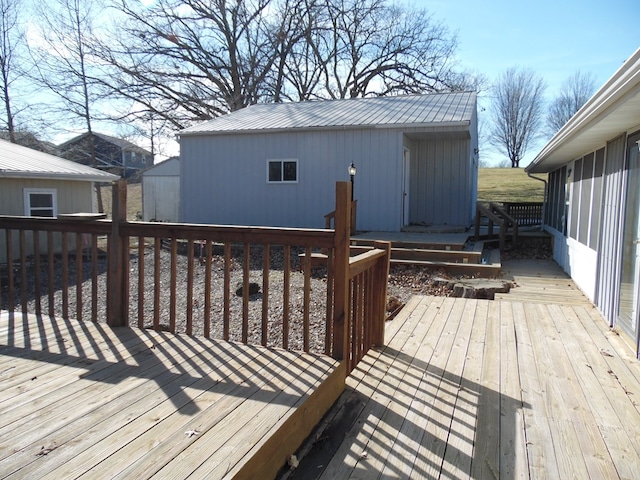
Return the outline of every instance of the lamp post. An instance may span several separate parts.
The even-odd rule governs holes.
[[[354,195],[354,178],[356,174],[357,170],[353,162],[352,162],[348,168],[348,172],[350,176],[351,186],[351,200],[353,203]]]

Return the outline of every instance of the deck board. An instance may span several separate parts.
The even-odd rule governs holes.
[[[338,362],[328,357],[130,328],[110,328],[105,325],[2,312],[0,316],[0,471],[1,478],[223,478],[227,475],[250,476],[245,467],[266,443],[275,453],[267,469],[271,477],[286,459],[275,444],[288,445],[291,454],[298,445],[289,446],[289,435],[304,437],[322,414],[318,405],[309,401],[321,392],[327,409],[341,391]],[[335,383],[327,394],[324,386],[329,378]],[[292,432],[299,426],[302,433]]]
[[[629,355],[626,345],[611,331],[593,306],[423,297],[413,298],[405,310],[387,325],[387,346],[371,351],[347,382],[346,396],[360,398],[360,417],[352,422],[328,464],[301,463],[299,475],[293,472],[291,478],[502,478],[634,478],[640,468],[640,414],[636,398],[640,393],[640,363]],[[334,408],[341,408],[342,397]]]

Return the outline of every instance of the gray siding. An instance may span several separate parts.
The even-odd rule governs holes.
[[[477,197],[477,166],[471,169],[469,164],[475,164],[471,154],[471,138],[434,139],[415,141],[411,159],[411,222],[415,224],[454,225],[469,226],[473,218],[472,207]]]
[[[621,245],[623,228],[621,207],[624,203],[624,172],[625,136],[623,135],[607,144],[605,165],[603,201],[598,260],[598,274],[597,278],[595,302],[611,326],[615,323],[617,315],[619,302]]]
[[[364,129],[358,130],[288,132],[245,135],[186,136],[181,138],[181,187],[182,193],[181,217],[184,222],[295,227],[324,227],[324,215],[335,209],[335,182],[349,180],[347,169],[352,161],[356,166],[355,197],[358,201],[358,229],[395,231],[401,228],[402,206],[401,184],[402,164],[402,133],[397,130]],[[298,182],[294,184],[268,184],[266,180],[266,163],[268,159],[298,159]]]

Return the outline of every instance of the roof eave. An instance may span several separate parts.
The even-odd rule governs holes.
[[[292,132],[351,130],[388,130],[423,129],[427,131],[441,130],[445,128],[456,129],[456,130],[470,128],[471,120],[464,120],[462,121],[427,123],[395,124],[390,124],[382,125],[378,124],[366,125],[343,125],[313,126],[282,128],[262,129],[213,130],[209,131],[204,130],[200,131],[184,131],[178,132],[178,137],[205,136],[240,135]]]
[[[591,129],[608,121],[613,125],[613,120],[608,120],[616,110],[624,107],[624,101],[640,102],[640,49],[638,49],[624,64],[551,139],[529,165],[524,169],[528,173],[547,173],[577,158],[575,151],[580,151],[584,154],[612,139],[611,133],[614,129],[603,128],[600,136],[592,136],[589,142],[582,145],[577,144],[584,135]],[[621,129],[618,134],[633,126],[632,120],[616,128]]]
[[[25,178],[41,180],[81,181],[92,182],[109,182],[117,180],[121,178],[116,175],[108,174],[108,176],[96,176],[81,174],[49,174],[38,172],[12,171],[4,171],[0,170],[0,178]]]

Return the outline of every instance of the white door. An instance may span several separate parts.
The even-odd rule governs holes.
[[[640,335],[639,323],[640,265],[640,154],[638,150],[638,145],[634,142],[637,138],[631,137],[627,151],[627,171],[628,177],[625,220],[624,225],[621,280],[620,291],[620,304],[618,320],[618,326],[629,338],[637,349]]]
[[[410,205],[410,198],[409,194],[410,184],[410,151],[408,148],[404,148],[403,151],[403,226],[409,225],[410,221],[409,209]]]

